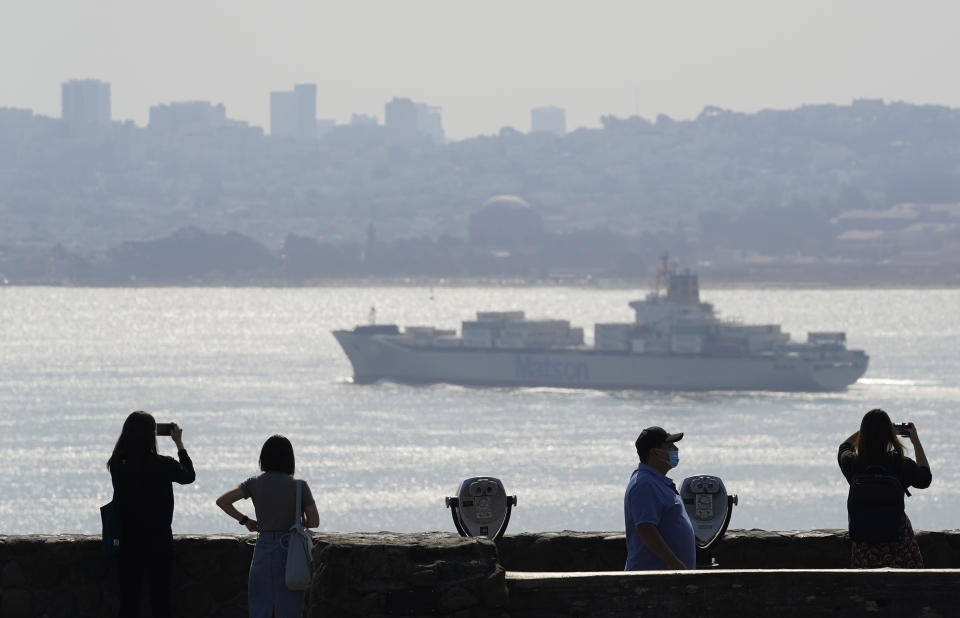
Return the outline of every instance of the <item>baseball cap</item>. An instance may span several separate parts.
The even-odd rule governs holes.
[[[655,448],[664,443],[671,443],[676,442],[682,439],[684,434],[682,432],[671,434],[659,426],[651,426],[643,430],[638,437],[635,443],[638,454],[645,455],[651,448]]]

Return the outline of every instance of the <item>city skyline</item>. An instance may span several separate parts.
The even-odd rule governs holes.
[[[945,78],[959,45],[951,33],[960,9],[945,1],[909,6],[893,2],[810,2],[794,5],[748,1],[718,4],[698,1],[668,7],[613,1],[588,6],[564,2],[485,3],[483,8],[429,1],[413,3],[363,2],[341,5],[285,3],[269,6],[246,2],[195,5],[180,1],[146,7],[111,1],[82,6],[62,0],[45,3],[7,3],[0,11],[0,47],[5,79],[0,105],[34,110],[38,115],[59,116],[59,85],[71,79],[93,78],[113,84],[113,118],[147,125],[150,106],[178,101],[224,103],[230,117],[269,129],[269,93],[300,83],[317,83],[317,116],[346,124],[353,114],[375,115],[383,121],[383,104],[396,96],[425,102],[443,109],[443,128],[451,140],[497,132],[504,126],[527,131],[532,108],[552,105],[566,109],[567,129],[598,126],[601,115],[694,118],[708,104],[746,113],[824,103],[848,104],[859,97],[960,107],[960,83]]]

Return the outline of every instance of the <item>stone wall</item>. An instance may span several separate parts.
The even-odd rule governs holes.
[[[100,536],[63,535],[0,537],[0,618],[49,617],[115,616],[118,608],[116,564],[101,554]],[[172,608],[176,616],[230,617],[246,615],[246,577],[252,555],[252,537],[182,535],[175,538],[173,559]]]
[[[495,544],[485,539],[465,539],[449,533],[391,534],[316,534],[314,579],[305,601],[305,616],[447,615],[458,616],[634,615],[652,604],[679,604],[695,615],[708,602],[792,615],[791,610],[834,607],[855,616],[862,608],[900,608],[904,598],[927,604],[929,616],[954,614],[949,597],[960,583],[960,572],[933,569],[960,569],[960,531],[917,533],[929,571],[816,571],[846,566],[850,547],[843,531],[753,532],[730,530],[714,553],[723,569],[690,573],[622,574],[625,555],[623,533],[568,532],[510,535]],[[106,616],[116,613],[116,567],[100,554],[100,538],[95,536],[64,535],[0,537],[0,618]],[[176,616],[246,617],[246,576],[252,554],[253,535],[176,536],[174,542],[172,601]],[[738,616],[738,612],[716,610],[715,616]],[[571,571],[598,571],[592,575],[561,573]]]
[[[842,569],[849,565],[850,543],[845,530],[829,529],[802,531],[728,530],[723,538],[711,551],[720,569]],[[500,562],[507,571],[618,571],[623,569],[626,557],[625,536],[622,532],[587,532],[563,531],[557,532],[507,535],[498,544]],[[927,568],[960,568],[960,530],[933,532],[917,531],[917,538]]]
[[[505,613],[508,601],[504,570],[497,560],[496,546],[488,539],[466,539],[455,535],[439,533],[405,534],[370,534],[318,535],[315,556],[316,569],[311,587],[305,599],[306,615],[311,617],[332,616],[429,615],[477,616],[499,616]]]
[[[498,564],[495,544],[487,539],[466,539],[450,533],[394,534],[314,534],[314,579],[305,596],[305,616],[360,616],[426,614],[492,616],[502,615],[507,599],[504,569]],[[100,537],[75,535],[37,536],[0,537],[0,618],[77,618],[115,615],[118,609],[116,564],[101,555]],[[254,535],[176,536],[174,540],[172,583],[172,607],[175,617],[243,617],[247,615],[247,575],[253,548]]]

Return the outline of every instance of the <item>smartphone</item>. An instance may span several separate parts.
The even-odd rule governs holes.
[[[896,423],[894,426],[897,434],[901,436],[910,436],[909,423]]]
[[[156,435],[161,436],[171,436],[172,423],[156,423]]]

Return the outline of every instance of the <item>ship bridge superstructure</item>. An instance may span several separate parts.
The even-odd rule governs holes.
[[[722,320],[716,315],[712,303],[700,301],[698,275],[688,270],[678,273],[671,269],[665,260],[657,279],[655,289],[642,300],[633,301],[628,304],[636,313],[633,325],[609,323],[595,325],[595,340],[598,348],[630,350],[639,353],[699,354],[725,357],[779,353],[794,354],[810,351],[816,346],[818,351],[828,350],[821,339],[803,344],[790,344],[790,333],[783,332],[779,324],[759,324],[749,325],[729,320]]]

